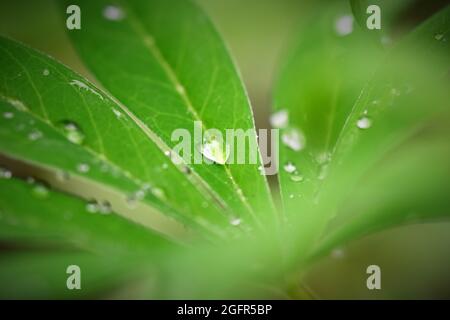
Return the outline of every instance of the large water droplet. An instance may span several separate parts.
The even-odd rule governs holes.
[[[1,167],[0,168],[0,179],[10,179],[12,176],[12,172],[9,170],[5,168]]]
[[[47,197],[49,193],[49,187],[43,183],[39,182],[35,182],[37,183],[34,183],[32,191],[33,195],[37,197],[42,199]]]
[[[113,21],[118,21],[122,20],[125,16],[124,12],[123,11],[120,7],[111,5],[107,5],[103,10],[103,16],[107,19]]]
[[[345,36],[353,32],[353,17],[350,15],[345,15],[338,18],[335,23],[335,29],[336,33],[340,36]]]
[[[285,128],[288,124],[289,119],[287,110],[280,110],[270,116],[270,123],[273,128]]]
[[[305,143],[306,139],[301,131],[295,128],[289,128],[284,131],[281,138],[283,144],[295,151],[299,151],[303,149],[305,147]]]
[[[357,127],[361,129],[367,129],[371,127],[372,123],[372,122],[369,118],[364,116],[359,119],[358,119],[357,123]]]
[[[283,166],[285,167],[283,167],[285,171],[289,173],[293,173],[296,169],[296,167],[292,162],[288,162]]]
[[[224,165],[228,159],[230,152],[230,146],[223,141],[218,140],[214,137],[209,138],[205,138],[204,142],[200,147],[200,151],[207,159],[212,161],[218,164]]]
[[[84,134],[80,128],[75,122],[67,120],[64,120],[59,123],[59,125],[62,129],[67,139],[71,142],[77,144],[82,144],[85,138]]]
[[[44,76],[48,76],[50,73],[51,72],[47,69],[44,69],[42,73]]]

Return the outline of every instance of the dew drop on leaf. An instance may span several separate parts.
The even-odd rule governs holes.
[[[345,36],[350,34],[353,30],[353,17],[350,15],[343,15],[336,20],[335,25],[335,29],[336,33],[340,36]]]
[[[283,144],[291,149],[295,151],[299,151],[302,150],[305,146],[305,138],[302,132],[299,130],[295,128],[290,128],[285,130],[282,135],[281,139]]]
[[[299,182],[303,181],[304,177],[299,173],[298,172],[294,172],[290,177],[291,181],[295,182]]]
[[[289,173],[293,173],[296,169],[296,167],[292,162],[288,162],[283,166],[285,167],[283,167],[285,171]]]
[[[0,179],[10,179],[12,176],[12,172],[9,170],[5,168],[1,167],[0,168]]]
[[[270,123],[273,128],[285,128],[288,124],[289,121],[288,112],[287,110],[281,110],[274,113],[270,116]]]
[[[157,187],[153,187],[151,190],[152,194],[158,198],[162,200],[165,199],[165,194],[163,190]]]
[[[44,76],[48,76],[50,73],[51,72],[47,69],[44,69],[42,73]]]
[[[103,10],[103,16],[107,19],[113,21],[118,21],[122,20],[125,16],[124,12],[123,11],[120,7],[111,5],[107,5]]]
[[[38,140],[38,139],[42,138],[43,134],[38,130],[35,130],[31,131],[28,135],[28,139],[34,141]]]
[[[116,108],[112,108],[112,110],[116,117],[119,119],[122,117],[122,113],[118,110]]]
[[[77,171],[81,173],[87,173],[90,169],[89,165],[85,163],[81,163],[77,165]]]
[[[4,112],[3,115],[4,118],[7,119],[12,119],[14,117],[14,113],[10,112]]]
[[[33,186],[32,191],[33,195],[37,197],[42,199],[47,197],[49,193],[49,188],[45,184],[40,182],[36,182]]]
[[[82,144],[85,138],[84,134],[80,128],[75,122],[67,120],[62,120],[64,121],[60,121],[59,125],[62,129],[64,133],[64,134],[69,141],[75,144]]]
[[[112,211],[111,205],[108,201],[104,201],[99,204],[99,212],[102,214],[110,214]]]
[[[364,116],[359,119],[358,119],[357,123],[357,127],[361,129],[367,129],[371,127],[372,123],[372,122],[369,118]]]
[[[203,155],[203,156],[212,161],[218,164],[224,165],[228,159],[230,153],[230,149],[229,145],[224,142],[222,143],[218,140],[214,138],[206,138],[204,142],[200,147],[200,151]]]
[[[94,200],[91,200],[86,203],[86,210],[90,213],[97,213],[99,211],[99,207],[98,202]]]
[[[233,226],[239,226],[241,223],[241,219],[236,217],[235,217],[230,220],[230,224]]]
[[[435,39],[439,41],[441,41],[443,39],[444,35],[445,34],[440,33],[436,33],[434,36]]]

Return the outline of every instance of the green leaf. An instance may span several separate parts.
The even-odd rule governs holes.
[[[73,252],[42,252],[18,252],[5,254],[0,264],[0,280],[2,284],[0,291],[0,297],[4,299],[83,299],[91,297],[98,297],[113,292],[127,282],[138,279],[138,273],[132,271],[133,263],[113,256],[100,258],[89,253]],[[66,273],[67,268],[72,265],[80,266],[81,276],[81,290],[71,290],[67,288],[66,282],[70,274]]]
[[[228,220],[209,189],[195,173],[187,174],[183,167],[174,164],[161,149],[168,150],[158,138],[123,106],[118,104],[87,81],[50,58],[7,39],[0,39],[0,63],[2,70],[0,77],[0,107],[3,114],[11,114],[0,118],[0,152],[3,165],[7,165],[15,174],[30,175],[45,181],[60,189],[83,197],[88,200],[108,201],[116,212],[161,232],[180,237],[184,229],[174,218],[190,226],[215,233],[224,234],[213,226],[228,225]],[[205,202],[210,208],[204,207]]]
[[[85,297],[113,289],[122,284],[140,276],[143,270],[147,269],[147,277],[151,277],[150,266],[179,247],[158,235],[113,213],[91,212],[85,201],[47,188],[36,182],[25,182],[15,178],[1,178],[0,183],[0,238],[3,254],[0,263],[0,296],[4,298],[70,298]],[[66,281],[69,275],[65,272],[69,265],[78,265],[82,270],[82,290],[67,290]]]
[[[162,248],[170,249],[170,242],[145,228],[127,220],[111,212],[94,211],[92,205],[80,199],[52,190],[47,186],[35,181],[25,182],[15,178],[1,178],[0,183],[0,212],[1,216],[0,225],[0,240],[6,243],[15,243],[27,245],[27,241],[33,239],[35,246],[48,244],[82,249],[104,255],[121,253],[126,254],[140,253],[155,254]]]
[[[83,12],[82,30],[68,31],[82,59],[102,85],[112,94],[145,126],[151,129],[157,139],[172,149],[180,142],[171,140],[172,133],[178,129],[187,129],[193,140],[191,146],[192,158],[202,143],[202,138],[194,134],[194,121],[201,121],[201,130],[218,129],[224,136],[226,129],[251,130],[246,144],[256,143],[256,134],[250,105],[241,80],[222,41],[213,26],[200,9],[189,1],[174,0],[168,1],[157,0],[149,1],[119,1],[113,5],[108,1],[77,1],[69,3],[79,5]],[[222,165],[188,164],[190,169],[201,177],[207,186],[229,210],[228,212],[249,222],[272,221],[274,216],[273,204],[265,177],[260,174],[258,168],[261,164],[258,155],[256,164],[230,164]],[[249,148],[245,148],[245,156],[248,160],[250,156]],[[238,151],[234,144],[233,153]],[[268,213],[264,218],[262,213]]]

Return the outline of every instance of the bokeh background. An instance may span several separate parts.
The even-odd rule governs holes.
[[[388,299],[450,298],[450,222],[442,222],[410,225],[396,228],[365,237],[333,252],[328,256],[313,265],[307,277],[307,284],[319,298]],[[312,1],[290,0],[199,0],[198,2],[216,24],[227,44],[240,70],[249,93],[258,128],[269,128],[268,120],[271,108],[271,91],[279,66],[288,47],[289,41],[299,30],[300,23],[308,14]],[[65,34],[64,24],[54,0],[1,0],[0,5],[0,34],[13,38],[49,54],[85,76],[93,80],[89,73],[80,61]],[[398,32],[402,32],[435,9],[436,5],[447,1],[418,1],[422,4],[415,7],[422,9],[404,13],[404,24]],[[369,291],[366,287],[366,267],[371,264],[380,265],[382,272],[382,290]]]

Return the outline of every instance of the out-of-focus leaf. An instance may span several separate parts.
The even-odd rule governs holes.
[[[389,56],[389,60],[364,89],[347,120],[333,154],[330,175],[322,189],[323,197],[332,206],[342,202],[343,198],[347,197],[342,210],[347,211],[337,229],[343,229],[339,234],[329,236],[348,240],[353,237],[384,226],[407,222],[413,215],[416,221],[448,217],[449,210],[448,201],[449,192],[445,185],[449,177],[448,167],[449,153],[449,132],[445,125],[450,119],[448,80],[448,70],[450,63],[450,46],[446,40],[450,29],[450,6],[432,17],[401,42],[396,50]],[[364,130],[357,126],[361,119],[367,119],[370,127]],[[405,198],[409,198],[409,205],[405,205]],[[326,210],[330,213],[329,205]]]
[[[152,263],[154,268],[163,257],[180,248],[158,235],[113,213],[91,213],[85,201],[48,189],[44,189],[43,185],[23,181],[13,178],[1,178],[0,183],[0,241],[2,248],[2,255],[0,259],[0,296],[4,298],[75,298],[101,294],[106,290],[111,290],[127,281],[138,279],[144,271],[147,278],[152,276]],[[69,265],[78,265],[81,270],[81,290],[69,290],[66,285],[66,281],[69,276],[66,272]]]
[[[163,153],[164,146],[154,134],[123,106],[113,101],[87,81],[53,60],[33,50],[6,39],[0,39],[0,63],[2,70],[0,77],[0,107],[2,111],[0,134],[0,152],[2,156],[1,164],[21,175],[27,174],[44,180],[64,190],[81,196],[89,200],[108,201],[116,212],[165,233],[179,236],[183,229],[173,218],[192,226],[199,226],[214,233],[214,225],[228,225],[228,220],[202,180],[195,174],[186,174],[185,168],[175,164]],[[208,202],[209,208],[203,206]]]
[[[306,29],[297,36],[296,45],[281,72],[275,91],[274,99],[275,117],[282,112],[288,112],[288,124],[281,131],[279,181],[285,214],[290,218],[295,217],[307,221],[313,213],[315,196],[326,173],[325,171],[340,131],[354,103],[364,84],[377,66],[380,53],[365,37],[363,32],[355,25],[347,24],[351,18],[350,8],[342,3],[319,10],[319,15],[312,18]],[[299,132],[301,148],[294,149],[288,143],[293,132]]]
[[[3,285],[0,289],[0,297],[4,299],[74,299],[94,297],[98,297],[120,287],[127,281],[138,279],[138,273],[133,273],[133,262],[113,256],[99,258],[99,257],[88,253],[72,252],[48,252],[42,251],[23,253],[19,252],[4,254],[0,260],[0,281]],[[80,267],[81,290],[69,290],[67,286],[67,280],[70,275],[66,273],[67,268],[72,265]]]
[[[41,244],[70,246],[105,255],[120,253],[124,254],[143,253],[154,254],[162,248],[170,249],[170,242],[162,237],[111,212],[93,212],[91,205],[80,199],[57,192],[38,182],[25,182],[15,178],[1,178],[0,183],[0,242],[26,244],[31,239],[36,247]]]
[[[352,201],[360,192],[367,197],[363,190],[367,182],[362,178],[370,170],[382,171],[384,166],[374,167],[375,163],[380,163],[385,156],[408,141],[412,145],[403,155],[403,160],[408,159],[405,153],[412,157],[421,155],[420,150],[410,139],[425,126],[431,126],[436,118],[448,119],[448,99],[446,87],[442,85],[442,80],[448,69],[448,45],[446,40],[448,29],[448,8],[432,18],[404,40],[385,60],[375,75],[359,94],[354,96],[357,100],[350,109],[343,109],[342,121],[338,122],[333,141],[321,170],[310,170],[314,165],[313,161],[305,161],[304,158],[311,157],[308,153],[310,135],[314,136],[314,130],[305,130],[306,146],[302,151],[285,156],[281,153],[284,162],[297,159],[299,173],[306,169],[303,181],[294,183],[287,178],[291,174],[281,173],[280,181],[285,204],[290,197],[293,204],[286,206],[290,212],[298,209],[298,217],[293,225],[297,233],[292,236],[292,241],[300,244],[300,250],[304,253],[322,231],[341,205],[347,208],[352,206],[347,201]],[[410,174],[426,174],[427,166],[433,164],[418,162],[409,164],[405,164],[405,168],[415,168]],[[395,184],[389,184],[397,180],[389,176],[384,178],[386,183],[383,187],[377,186],[386,190],[397,188]],[[287,190],[309,190],[306,196],[295,200],[298,193],[285,194]],[[349,86],[340,88],[347,94],[355,94]],[[323,128],[315,126],[318,136],[324,132]],[[319,122],[322,126],[328,122],[324,116]],[[377,223],[372,220],[373,226],[387,224],[386,221]],[[402,219],[392,216],[391,224]],[[448,154],[443,151],[440,156],[448,160]],[[436,202],[443,198],[437,193]],[[446,210],[440,210],[438,214],[446,214]],[[436,188],[440,180],[434,179]],[[301,109],[304,116],[310,114]],[[290,117],[293,123],[299,119]],[[288,185],[300,185],[293,189]],[[436,39],[435,34],[443,35]],[[358,68],[357,60],[353,67]],[[298,96],[302,97],[300,87]],[[308,93],[313,96],[313,90]],[[364,224],[368,229],[370,224]],[[441,173],[447,172],[442,168]],[[408,210],[401,213],[408,214]],[[399,196],[400,203],[403,198]]]
[[[118,1],[112,5],[110,1],[68,1],[83,8],[83,29],[68,32],[82,58],[99,81],[110,92],[138,118],[142,120],[142,124],[152,129],[154,133],[163,143],[172,148],[179,144],[170,137],[176,129],[187,129],[191,136],[191,163],[202,142],[202,137],[194,133],[194,121],[201,121],[201,130],[217,129],[225,136],[225,129],[251,130],[246,145],[256,142],[253,119],[248,99],[239,76],[222,41],[213,26],[201,10],[189,1],[180,0]],[[246,164],[207,165],[203,164],[189,164],[189,168],[203,178],[211,190],[231,209],[231,213],[242,218],[243,226],[247,220],[271,224],[274,216],[273,204],[265,178],[257,169],[261,165],[258,151],[255,164],[248,164],[250,155],[248,147],[244,151],[247,160]],[[260,216],[264,212],[268,213],[267,220]],[[233,149],[236,156],[237,144]]]

